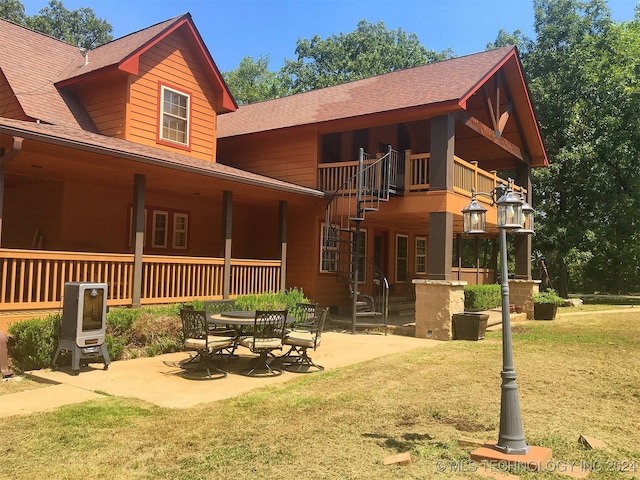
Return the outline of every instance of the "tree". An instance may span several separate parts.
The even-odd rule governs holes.
[[[112,27],[106,20],[97,18],[91,8],[81,8],[71,11],[65,8],[61,0],[50,0],[48,6],[40,10],[38,15],[30,16],[25,15],[25,9],[19,0],[0,0],[0,16],[12,21],[71,44],[88,49],[91,49],[112,40]]]
[[[263,100],[277,98],[286,94],[288,90],[283,79],[277,73],[269,71],[269,62],[270,58],[267,56],[261,56],[256,60],[249,56],[243,58],[238,68],[225,73],[224,71],[223,76],[229,88],[239,105],[248,104],[258,102]]]
[[[640,52],[640,32],[637,21],[626,24],[614,24],[604,0],[534,0],[536,40],[523,55],[523,63],[549,157],[552,163],[550,168],[534,171],[535,206],[541,212],[535,243],[547,256],[550,271],[560,293],[566,295],[569,288],[603,290],[615,292],[638,288],[640,253],[640,223],[636,218],[640,203],[640,166],[637,161],[640,151],[640,133],[638,120],[640,64],[637,59]]]
[[[449,50],[437,53],[422,46],[416,34],[408,34],[401,29],[388,30],[382,21],[374,25],[362,19],[354,31],[347,34],[332,35],[324,41],[317,35],[310,39],[299,39],[295,51],[297,60],[286,59],[282,73],[289,77],[291,82],[290,89],[293,94],[343,83],[412,67],[448,58],[453,55]]]
[[[20,25],[25,25],[27,17],[25,13],[25,8],[19,0],[0,0],[0,18],[8,20]]]

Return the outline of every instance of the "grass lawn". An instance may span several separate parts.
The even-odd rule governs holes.
[[[163,409],[138,401],[114,397],[61,408],[52,412],[3,419],[0,447],[0,478],[211,479],[301,478],[318,479],[367,479],[476,478],[468,459],[472,447],[459,445],[459,439],[497,440],[499,423],[501,332],[490,332],[482,342],[450,342],[440,346],[386,357],[351,367],[297,377],[290,382],[231,399],[184,410]],[[633,308],[613,314],[589,310],[576,315],[559,315],[555,321],[530,322],[514,325],[513,342],[524,430],[528,444],[553,448],[554,466],[562,470],[567,463],[580,462],[596,467],[588,478],[633,478],[634,473],[616,471],[636,469],[636,479],[640,476],[640,316]],[[399,452],[411,452],[413,462],[406,466],[383,466],[383,458]],[[582,433],[607,443],[605,450],[588,450],[577,442]],[[520,478],[563,478],[547,470],[538,474],[518,470]],[[457,464],[466,472],[451,472]],[[213,385],[224,389],[223,379]]]

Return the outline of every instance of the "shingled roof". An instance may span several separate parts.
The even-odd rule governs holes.
[[[219,119],[217,135],[221,138],[317,123],[419,107],[447,104],[459,109],[468,95],[508,58],[515,54],[515,47],[504,47],[498,49],[439,62],[304,93],[240,107],[237,112]]]
[[[65,146],[72,148],[172,169],[185,171],[215,178],[229,180],[246,184],[260,186],[282,191],[320,198],[324,197],[324,192],[238,169],[225,165],[197,159],[184,154],[167,151],[129,141],[80,130],[61,125],[52,125],[4,118],[0,117],[0,133],[50,144]]]
[[[96,132],[95,126],[82,106],[71,92],[61,87],[69,86],[75,81],[103,69],[116,68],[136,74],[138,56],[181,25],[189,28],[196,43],[201,49],[204,60],[209,66],[213,83],[217,85],[220,97],[219,113],[232,111],[238,108],[194,25],[189,14],[184,14],[115,40],[88,52],[89,63],[85,64],[85,57],[77,47],[5,20],[0,19],[0,43],[2,50],[0,57],[0,67],[24,112],[30,118],[48,123],[73,127]]]

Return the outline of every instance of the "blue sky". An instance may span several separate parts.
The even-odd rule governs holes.
[[[532,0],[103,0],[63,0],[64,7],[72,10],[82,7],[91,7],[98,17],[106,19],[113,27],[113,36],[117,38],[178,15],[189,12],[220,70],[224,71],[235,69],[245,56],[270,55],[270,70],[279,70],[284,58],[294,58],[296,42],[299,38],[310,38],[316,34],[324,38],[333,34],[353,32],[360,20],[365,19],[373,24],[382,20],[389,29],[401,28],[408,33],[416,33],[424,47],[438,51],[450,48],[458,56],[485,50],[487,43],[494,41],[500,28],[512,33],[517,28],[530,37],[534,36]],[[608,0],[615,21],[630,21],[634,15],[634,8],[638,0]],[[22,0],[28,15],[33,15],[48,4],[48,0]]]

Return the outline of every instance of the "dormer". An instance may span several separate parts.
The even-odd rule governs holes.
[[[55,85],[58,90],[73,93],[84,107],[101,134],[173,151],[178,151],[200,159],[216,162],[216,116],[220,114],[235,111],[237,106],[188,13],[121,38],[90,51],[78,50],[77,61],[63,73]]]

